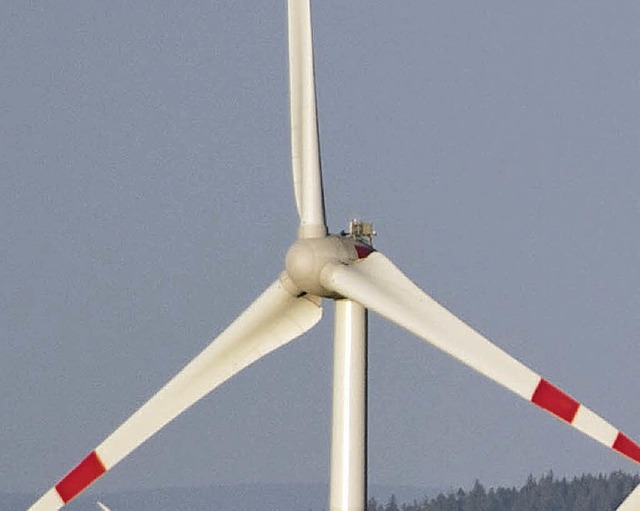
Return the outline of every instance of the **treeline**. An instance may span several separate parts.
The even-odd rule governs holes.
[[[585,475],[568,480],[564,478],[557,480],[551,472],[537,479],[530,475],[523,488],[492,488],[487,491],[478,480],[469,492],[459,489],[446,495],[441,494],[434,498],[426,498],[421,502],[399,504],[394,494],[385,505],[372,498],[368,501],[367,511],[614,511],[640,481],[640,476],[634,476],[620,472],[615,472],[607,476]]]

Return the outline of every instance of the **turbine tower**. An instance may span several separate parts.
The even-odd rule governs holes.
[[[60,509],[173,419],[224,382],[252,363],[310,330],[321,319],[323,299],[335,303],[335,327],[331,469],[329,509],[333,511],[363,511],[366,505],[366,368],[367,310],[371,310],[404,328],[526,400],[539,406],[606,446],[640,463],[640,446],[588,408],[495,345],[428,296],[372,245],[373,230],[368,222],[353,221],[347,231],[337,235],[329,234],[326,224],[318,134],[310,9],[309,0],[288,0],[291,139],[293,186],[299,219],[298,238],[288,250],[282,273],[229,327],[32,506],[29,511],[54,511]]]

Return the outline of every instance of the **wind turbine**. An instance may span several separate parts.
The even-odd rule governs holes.
[[[367,309],[371,310],[399,325],[523,398],[546,410],[606,446],[640,463],[640,446],[602,418],[479,334],[421,290],[388,259],[372,247],[373,229],[368,222],[352,221],[347,232],[331,236],[326,225],[318,136],[310,10],[309,0],[288,0],[289,53],[293,187],[299,218],[298,238],[288,250],[283,271],[268,289],[203,351],[35,503],[30,511],[51,511],[60,509],[173,419],[224,382],[252,363],[311,329],[321,319],[323,299],[333,300],[335,308],[334,378],[330,497],[329,509],[345,511],[363,510],[366,503],[366,367]]]

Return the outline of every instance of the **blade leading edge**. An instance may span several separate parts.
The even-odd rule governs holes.
[[[319,145],[311,23],[309,0],[288,0],[288,25],[289,47],[291,150],[294,192],[300,221],[299,238],[313,238],[326,236],[328,231],[326,226]]]
[[[321,278],[324,286],[348,298],[358,302],[411,332],[520,396],[546,410],[599,442],[640,464],[640,446],[602,418],[501,349],[459,319],[417,287],[388,259],[379,252],[374,252],[366,258],[349,265],[330,263],[323,269]]]
[[[292,296],[284,287],[280,281],[276,281],[221,334],[158,392],[120,426],[93,451],[31,507],[28,511],[56,511],[75,497],[140,445],[181,413],[228,379],[252,363],[311,329],[320,320],[322,313],[319,298],[307,295],[300,297]]]

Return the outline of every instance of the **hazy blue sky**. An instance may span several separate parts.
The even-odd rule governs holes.
[[[277,276],[297,225],[290,181],[285,1],[97,1],[33,2],[6,0],[0,4],[0,384],[0,490],[42,491],[50,487],[214,337]],[[639,363],[640,301],[640,99],[640,8],[637,1],[525,2],[521,1],[391,2],[317,2],[313,4],[323,165],[330,226],[335,233],[354,215],[373,221],[379,235],[375,243],[424,289],[497,343],[636,438],[640,437]],[[381,319],[370,318],[370,481],[422,485],[516,484],[551,469],[558,475],[638,469],[632,464]],[[332,311],[329,303],[320,327],[242,373],[205,399],[120,464],[96,485],[99,490],[224,482],[308,482],[328,479]]]

